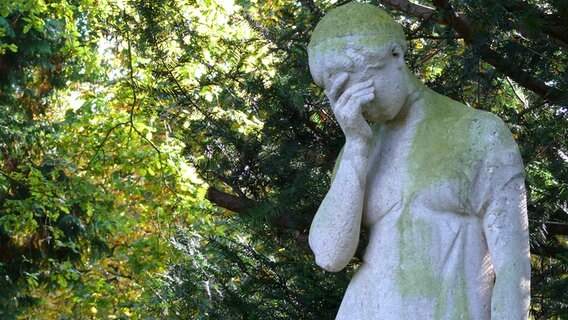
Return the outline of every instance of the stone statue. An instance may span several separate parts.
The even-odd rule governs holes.
[[[309,241],[318,265],[332,273],[343,269],[355,254],[362,224],[369,228],[369,240],[362,263],[347,289],[336,319],[527,319],[530,299],[530,259],[523,164],[517,146],[505,124],[495,115],[468,107],[428,89],[413,74],[404,63],[405,39],[402,27],[385,12],[373,5],[352,3],[331,10],[314,29],[308,49],[310,69],[315,82],[324,89],[346,140],[335,167],[331,186],[311,225]]]

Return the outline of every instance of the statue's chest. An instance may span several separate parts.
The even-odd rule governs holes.
[[[445,170],[440,170],[444,175],[435,175],[431,168],[425,167],[421,170],[412,169],[414,154],[415,150],[412,145],[412,139],[401,134],[398,139],[386,139],[377,144],[370,154],[363,212],[363,219],[366,224],[373,224],[387,215],[395,219],[401,214],[404,208],[410,205],[409,201],[420,202],[419,206],[441,212],[463,213],[462,209],[467,202],[468,192],[471,181],[470,166],[457,166],[456,163],[462,163],[463,154],[459,152],[455,155],[450,154],[451,149],[440,155],[432,155],[432,161],[444,163],[435,163],[438,167],[443,166]]]
[[[363,212],[363,216],[365,224],[373,224],[379,219],[387,214],[400,212],[402,208],[406,182],[406,171],[404,156],[400,150],[393,150],[385,149],[378,151],[372,156],[368,171]]]

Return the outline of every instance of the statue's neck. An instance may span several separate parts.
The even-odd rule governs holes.
[[[402,128],[415,125],[423,118],[425,109],[427,106],[427,100],[432,93],[407,67],[407,77],[409,85],[408,88],[408,94],[404,105],[397,116],[393,120],[389,121],[384,124],[386,128],[391,128],[404,129]]]

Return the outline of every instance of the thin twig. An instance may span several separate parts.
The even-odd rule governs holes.
[[[109,129],[106,133],[106,134],[101,143],[95,147],[95,153],[86,166],[83,170],[88,170],[91,166],[91,165],[96,159],[103,146],[105,145],[112,132],[116,129],[121,126],[127,125],[130,123],[128,122],[122,122],[115,125]]]
[[[512,90],[516,97],[523,105],[526,110],[528,107],[525,100],[520,96],[516,90],[515,86],[513,84],[509,78],[510,77],[505,77],[506,80],[512,89]]]

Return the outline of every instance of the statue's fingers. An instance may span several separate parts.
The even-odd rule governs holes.
[[[332,82],[331,88],[329,90],[325,89],[325,93],[328,98],[332,103],[336,101],[340,98],[342,91],[342,90],[347,83],[347,81],[349,78],[349,74],[345,72],[343,72],[338,75],[335,78]]]
[[[337,103],[332,103],[333,111],[336,112],[336,108],[341,108],[346,105],[352,103],[350,101],[353,96],[364,95],[374,91],[374,89],[372,86],[372,79],[364,82],[354,84],[344,91],[336,102]]]
[[[373,100],[375,96],[373,87],[369,87],[371,88],[367,88],[363,89],[352,95],[350,101],[352,105],[353,112],[360,114],[362,111],[363,106]]]
[[[349,97],[356,94],[369,88],[372,88],[373,81],[371,80],[367,80],[367,81],[356,83],[352,85],[343,92],[343,96]]]
[[[364,89],[350,96],[349,100],[344,104],[342,109],[335,111],[338,118],[344,119],[343,122],[350,123],[357,123],[359,118],[362,117],[362,110],[363,106],[371,101],[374,97],[374,91],[371,89]]]

